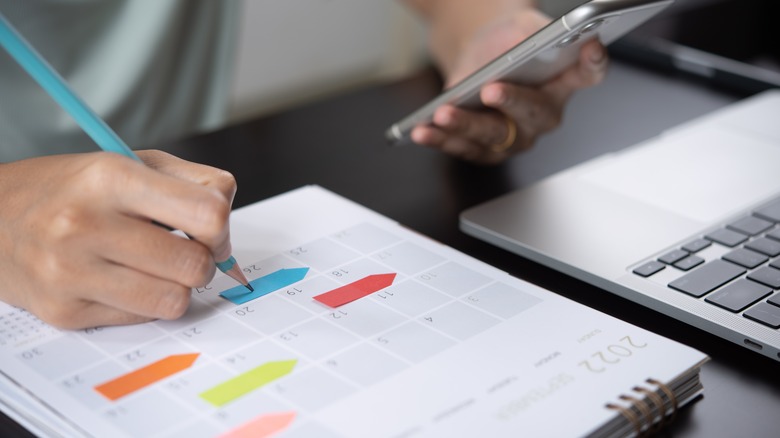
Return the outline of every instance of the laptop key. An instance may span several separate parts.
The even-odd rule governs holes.
[[[773,304],[777,306],[780,306],[780,294],[776,294],[767,301],[768,303]]]
[[[657,259],[660,261],[667,264],[673,264],[681,260],[690,254],[686,251],[676,249],[661,256]]]
[[[711,245],[711,241],[704,239],[697,239],[690,242],[684,245],[683,245],[682,249],[691,253],[697,252]],[[780,235],[778,238],[780,239]]]
[[[776,241],[765,237],[761,237],[751,242],[747,243],[744,247],[761,253],[771,257],[775,257],[780,255],[780,241]]]
[[[773,226],[772,222],[753,216],[748,216],[727,225],[727,228],[752,236],[759,234],[762,232],[767,230]]]
[[[747,240],[749,236],[729,229],[724,228],[722,229],[716,230],[704,236],[704,237],[708,239],[729,247],[733,247]]]
[[[710,303],[736,313],[746,308],[752,304],[772,293],[772,289],[749,280],[741,279],[728,285],[709,295],[705,300]]]
[[[690,255],[690,256],[683,259],[673,264],[673,266],[684,271],[687,271],[701,264],[706,260],[698,256],[694,255]]]
[[[766,325],[775,329],[780,328],[780,307],[764,302],[758,304],[744,313],[743,316],[747,318]]]
[[[767,237],[780,241],[780,228],[778,228],[766,234],[766,238]]]
[[[772,203],[764,207],[754,211],[754,215],[759,217],[763,219],[769,220],[775,222],[780,222],[780,198]]]
[[[746,272],[744,268],[729,262],[720,259],[716,259],[684,275],[668,284],[668,286],[672,288],[696,297],[700,297],[738,277]]]
[[[648,277],[665,268],[664,264],[657,261],[650,261],[634,269],[632,272],[643,277]]]
[[[773,288],[776,289],[780,288],[780,269],[776,269],[771,267],[763,267],[747,275],[747,278]]]
[[[750,269],[752,269],[766,262],[769,258],[764,255],[748,249],[740,248],[723,255],[722,258],[729,261]]]

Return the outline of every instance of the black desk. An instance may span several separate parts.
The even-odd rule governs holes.
[[[498,167],[480,167],[458,162],[435,151],[419,147],[389,148],[384,144],[383,131],[392,122],[432,97],[440,87],[437,78],[430,70],[390,85],[370,88],[175,143],[163,148],[184,158],[224,168],[236,176],[239,188],[235,203],[236,208],[307,184],[318,184],[377,211],[409,227],[515,275],[590,306],[702,350],[714,359],[703,369],[704,398],[683,412],[664,434],[689,437],[780,436],[780,364],[708,334],[463,234],[458,229],[458,213],[466,208],[597,155],[622,148],[654,135],[663,129],[729,103],[737,98],[678,79],[665,77],[614,63],[604,85],[577,94],[568,108],[562,128],[542,139],[534,149]],[[12,434],[7,419],[0,435]]]
[[[578,94],[566,111],[564,126],[540,141],[534,149],[497,168],[468,165],[421,147],[387,148],[382,135],[388,125],[430,98],[440,89],[436,77],[429,71],[389,86],[372,88],[178,143],[166,149],[186,158],[215,165],[234,172],[239,184],[236,206],[244,205],[306,184],[319,184],[433,238],[531,282],[598,309],[704,351],[714,359],[703,369],[704,398],[678,418],[670,434],[695,437],[780,437],[780,364],[686,325],[470,237],[457,230],[459,211],[602,153],[617,150],[653,136],[665,129],[738,99],[681,79],[669,78],[614,62],[607,79],[601,86]]]

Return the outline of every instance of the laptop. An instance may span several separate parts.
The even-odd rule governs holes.
[[[471,235],[585,281],[780,361],[780,154],[780,89],[768,90],[670,130],[654,138],[614,154],[599,157],[553,175],[530,186],[464,211],[460,217],[461,230]]]
[[[611,57],[683,77],[750,98],[666,132],[657,137],[616,154],[598,158],[552,176],[536,184],[463,212],[460,221],[462,231],[588,282],[780,361],[780,222],[780,51],[771,21],[780,11],[780,3],[764,0],[691,0],[677,3],[610,46]]]

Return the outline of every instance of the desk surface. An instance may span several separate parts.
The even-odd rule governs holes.
[[[498,167],[483,167],[465,164],[423,147],[388,148],[382,135],[387,126],[435,95],[440,86],[437,77],[429,70],[397,83],[370,88],[168,145],[164,149],[184,158],[224,168],[236,176],[239,186],[234,206],[239,207],[308,184],[318,184],[396,220],[402,224],[515,275],[577,301],[704,351],[714,359],[703,368],[704,397],[681,414],[665,434],[689,437],[778,436],[780,428],[780,364],[670,318],[463,234],[458,228],[458,213],[466,208],[535,181],[594,156],[620,149],[655,135],[664,129],[727,104],[738,98],[677,78],[667,77],[614,62],[606,81],[600,86],[577,94],[567,109],[563,127],[542,139],[534,149]],[[0,436],[25,435],[6,418],[0,425]]]

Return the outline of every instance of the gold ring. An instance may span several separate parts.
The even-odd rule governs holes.
[[[512,118],[505,116],[505,118],[507,129],[507,136],[503,142],[495,144],[489,146],[490,150],[498,153],[503,152],[510,148],[514,143],[516,139],[517,135],[517,128],[516,124]]]

